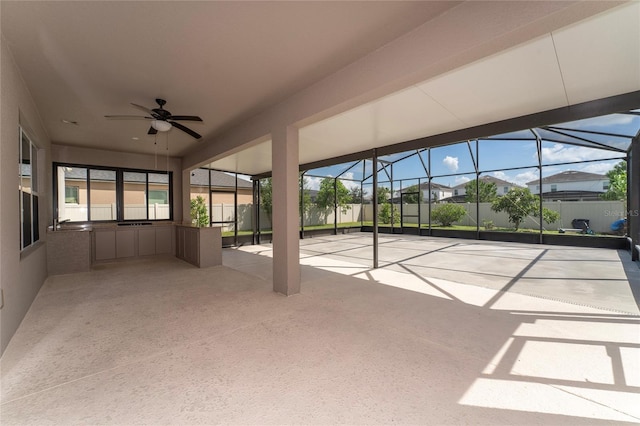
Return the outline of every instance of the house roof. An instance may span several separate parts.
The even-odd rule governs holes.
[[[220,187],[235,188],[236,182],[235,177],[226,173],[214,170],[198,168],[191,172],[191,179],[190,181],[192,186],[209,186],[208,172],[211,171],[211,187]],[[239,177],[237,181],[238,188],[248,189],[252,189],[252,183]]]
[[[490,175],[485,175],[480,177],[480,181],[484,182],[495,183],[497,187],[508,186],[520,186],[516,184]],[[455,189],[465,188],[464,187],[470,182],[465,182],[460,184],[453,187]]]
[[[542,180],[542,184],[557,183],[578,182],[600,180],[604,180],[608,179],[606,175],[597,174],[579,171],[572,170],[568,170],[560,173],[545,177]],[[538,179],[527,182],[527,186],[528,185],[538,184]]]
[[[602,201],[601,195],[603,194],[603,191],[595,191],[573,190],[567,190],[565,191],[550,191],[542,193],[543,200],[561,201],[566,200],[575,200],[577,199],[585,201]]]
[[[96,181],[111,181],[115,182],[115,173],[113,170],[91,169],[90,172],[90,179]],[[65,167],[65,178],[71,180],[86,180],[87,176],[87,168],[73,167]],[[125,181],[129,183],[142,183],[146,182],[145,174],[140,172],[125,172]],[[165,173],[157,173],[149,172],[149,183],[168,183],[168,175]]]
[[[446,185],[440,184],[435,182],[431,182],[431,189],[451,190],[452,188]],[[425,182],[420,184],[420,188],[424,190],[428,190],[429,186],[429,184]]]

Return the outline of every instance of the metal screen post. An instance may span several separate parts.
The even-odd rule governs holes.
[[[239,174],[235,173],[235,179],[234,202],[234,245],[237,246],[238,244],[238,175]]]
[[[300,176],[300,202],[299,200],[300,208],[300,238],[304,240],[304,176],[305,172],[301,172],[303,173]]]
[[[377,171],[378,164],[377,151],[374,147],[372,156],[373,166],[373,193],[372,197],[373,207],[373,268],[377,270],[378,266],[378,195],[377,190],[378,180],[377,175],[378,169]]]
[[[338,177],[334,178],[334,235],[337,235],[338,221],[338,204],[337,191],[337,187]]]
[[[640,260],[640,255],[636,249],[640,242],[640,225],[639,221],[640,217],[640,187],[637,186],[640,179],[640,152],[637,151],[640,149],[640,133],[632,139],[631,148],[628,155],[629,159],[627,163],[628,177],[627,193],[628,199],[627,212],[627,223],[629,235],[631,238],[631,250],[632,260],[636,261]]]
[[[543,242],[543,206],[542,208],[543,202],[542,179],[542,140],[538,134],[534,129],[529,129],[534,135],[536,139],[536,144],[538,161],[539,187],[539,211],[538,209],[539,217],[539,243],[542,244]]]

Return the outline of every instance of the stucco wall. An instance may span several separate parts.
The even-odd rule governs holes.
[[[2,38],[0,52],[0,165],[0,283],[4,297],[4,305],[0,311],[0,351],[4,351],[28,310],[45,280],[47,275],[46,249],[45,245],[46,231],[50,216],[51,196],[50,192],[51,178],[50,141],[42,126],[41,120],[32,98],[23,81],[4,39]],[[18,197],[18,150],[19,132],[18,128],[20,121],[27,127],[27,132],[39,149],[38,158],[38,177],[41,190],[39,205],[40,242],[28,248],[21,253],[19,246],[20,230],[20,217]]]

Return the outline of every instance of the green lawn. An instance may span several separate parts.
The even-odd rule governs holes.
[[[330,229],[334,229],[334,224],[327,224],[323,225],[305,225],[304,228],[305,231],[311,230]],[[343,223],[339,223],[338,228],[360,227],[362,223],[358,222],[347,222]],[[226,231],[221,233],[223,237],[230,237],[234,236],[234,231]],[[252,235],[251,229],[246,231],[238,231],[238,235]],[[262,229],[261,232],[263,234],[268,234],[272,233],[272,229]]]
[[[458,231],[471,231],[475,232],[478,229],[474,226],[456,225],[446,227],[438,225],[432,225],[431,228],[434,229]],[[514,228],[504,228],[496,227],[487,231],[484,227],[480,227],[480,231],[530,233],[538,233],[538,229],[520,229],[516,231]],[[366,221],[361,224],[360,222],[353,222],[339,223],[337,228],[342,228],[366,226],[373,226],[373,221]],[[328,224],[324,225],[306,225],[303,230],[308,231],[334,228],[334,224]],[[591,236],[587,234],[575,233],[573,232],[561,233],[557,230],[543,230],[543,234],[558,235],[566,235]],[[223,237],[235,236],[233,231],[227,231],[222,233]],[[237,235],[251,235],[253,231],[239,231]],[[409,228],[417,228],[418,224],[405,224],[404,227]],[[271,234],[271,229],[262,229],[261,234]],[[598,236],[619,237],[618,235],[604,234],[597,234]],[[379,223],[378,227],[390,227],[390,224],[383,224]],[[428,229],[428,224],[421,224],[421,229]],[[394,227],[400,227],[400,224],[394,224]]]

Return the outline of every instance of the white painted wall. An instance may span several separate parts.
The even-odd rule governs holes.
[[[4,305],[0,311],[0,353],[4,351],[47,277],[46,238],[46,228],[49,222],[51,206],[51,176],[50,141],[43,127],[34,102],[22,79],[6,43],[3,37],[0,44],[0,165],[0,285],[4,294]],[[39,207],[40,242],[22,252],[19,248],[20,230],[20,218],[18,196],[18,152],[19,132],[18,127],[20,119],[29,126],[28,133],[38,147],[38,175],[40,192]]]

